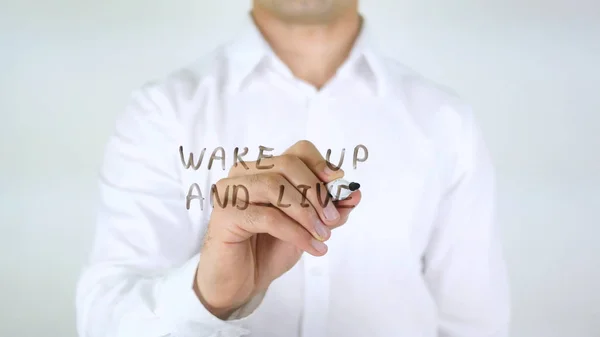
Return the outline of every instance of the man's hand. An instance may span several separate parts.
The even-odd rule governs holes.
[[[228,177],[216,183],[218,195],[223,200],[227,191],[229,200],[236,198],[236,206],[230,202],[223,208],[215,200],[196,276],[195,290],[202,303],[217,317],[224,318],[247,302],[256,294],[267,289],[271,282],[292,268],[304,252],[317,256],[326,255],[327,247],[324,242],[330,238],[331,230],[345,223],[353,206],[359,203],[361,196],[359,191],[354,192],[349,199],[335,203],[330,200],[323,184],[343,176],[343,170],[332,171],[325,160],[313,144],[307,141],[300,141],[287,150],[282,155],[260,160],[260,167],[270,167],[266,169],[257,169],[256,163],[248,163],[248,170],[241,165],[231,168]],[[298,186],[311,186],[307,189]]]

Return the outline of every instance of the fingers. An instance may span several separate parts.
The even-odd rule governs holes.
[[[260,172],[277,171],[281,170],[281,164],[278,158],[282,156],[289,155],[299,158],[320,181],[327,182],[340,178],[344,176],[344,171],[332,164],[327,162],[315,146],[310,142],[302,139],[283,152],[281,156],[271,156],[260,158],[260,169],[256,162],[248,162],[247,165],[237,165],[232,167],[228,176],[233,176],[253,174]]]
[[[279,174],[273,173],[266,173],[244,176],[234,177],[221,180],[216,184],[216,192],[211,194],[211,200],[218,198],[213,203],[214,207],[229,208],[235,208],[239,210],[244,210],[250,205],[262,206],[264,208],[276,208],[295,221],[318,240],[323,241],[328,240],[332,232],[321,220],[315,208],[308,204],[305,196],[296,189],[286,178]],[[232,200],[228,206],[223,200]]]
[[[248,237],[256,233],[265,233],[283,241],[291,244],[301,250],[309,253],[315,256],[321,256],[325,254],[328,248],[326,244],[316,239],[304,228],[278,208],[249,204],[248,207],[242,210],[237,208],[221,209],[215,209],[214,215],[217,223],[228,224],[227,232],[233,233],[240,236],[240,240],[244,240]]]
[[[330,227],[332,230],[343,225],[346,223],[352,210],[359,204],[362,197],[362,193],[359,189],[350,195],[347,199],[339,201],[335,201],[334,203],[338,209],[340,213],[340,221],[335,225]]]
[[[284,152],[284,154],[294,155],[303,161],[308,168],[322,181],[327,182],[340,178],[344,176],[344,171],[332,164],[327,162],[312,142],[301,140],[296,143]]]
[[[330,235],[330,229],[338,227],[345,223],[352,207],[356,206],[360,200],[361,194],[356,192],[352,194],[352,199],[332,202],[324,183],[343,177],[344,172],[327,162],[315,146],[310,141],[299,141],[279,156],[261,157],[261,166],[252,164],[233,166],[229,173],[229,182],[225,185],[238,185],[239,189],[251,196],[246,198],[247,202],[263,206],[272,205],[296,221],[317,239],[323,241],[328,239]]]
[[[322,182],[306,164],[305,162],[295,155],[291,154],[284,154],[280,156],[271,158],[264,161],[265,166],[270,166],[273,168],[266,171],[260,170],[258,172],[269,174],[277,173],[284,177],[293,185],[291,188],[297,189],[303,198],[300,203],[302,207],[313,207],[316,211],[323,222],[330,226],[334,226],[338,223],[340,216],[326,188]],[[248,174],[247,170],[236,168],[230,171],[229,176],[234,177],[244,176]],[[281,186],[275,186],[279,189]]]

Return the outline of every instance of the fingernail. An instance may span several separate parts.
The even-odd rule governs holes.
[[[326,207],[324,209],[324,215],[327,220],[332,221],[338,219],[340,215],[336,208],[334,204],[330,201]]]
[[[311,245],[320,253],[325,253],[327,250],[327,245],[324,243],[313,238],[311,241]]]
[[[329,228],[328,228],[320,221],[316,221],[315,226],[315,230],[321,241],[324,241],[329,238],[331,232]]]
[[[326,161],[324,169],[324,173],[328,176],[338,175],[338,174],[343,176],[344,175],[344,171],[340,168],[339,168],[336,170],[332,169],[328,163]],[[332,164],[331,166],[333,166]]]

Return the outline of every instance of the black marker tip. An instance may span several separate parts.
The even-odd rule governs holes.
[[[349,190],[351,191],[355,191],[359,189],[360,188],[360,184],[355,182],[351,182],[349,185]]]

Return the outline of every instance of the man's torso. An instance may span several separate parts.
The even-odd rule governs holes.
[[[191,151],[197,160],[204,149],[203,161],[198,169],[186,168],[179,162],[183,211],[186,207],[186,196],[202,194],[203,199],[189,199],[189,219],[197,235],[190,244],[182,245],[182,255],[190,255],[199,249],[212,207],[210,201],[211,185],[225,177],[234,160],[236,147],[240,155],[248,147],[248,153],[242,157],[246,161],[257,161],[260,146],[274,149],[263,153],[277,155],[299,140],[305,139],[314,143],[324,155],[331,149],[330,162],[338,164],[343,150],[345,156],[342,165],[347,178],[360,183],[363,199],[343,227],[336,229],[328,242],[329,252],[323,257],[304,256],[295,267],[272,284],[261,305],[245,322],[255,336],[291,336],[302,330],[302,336],[386,336],[397,329],[408,336],[434,336],[436,331],[436,308],[421,277],[423,253],[427,246],[451,158],[453,123],[459,123],[460,116],[451,110],[454,97],[397,67],[393,62],[371,54],[371,62],[376,62],[372,76],[339,75],[319,92],[297,79],[289,78],[268,67],[254,71],[252,80],[240,86],[229,81],[233,61],[216,56],[203,63],[182,70],[160,84],[162,91],[173,94],[169,98],[181,132],[177,135],[186,160]],[[220,146],[225,154],[225,171],[221,159],[215,159],[208,170],[211,154]],[[445,134],[437,131],[442,121],[450,122]]]

